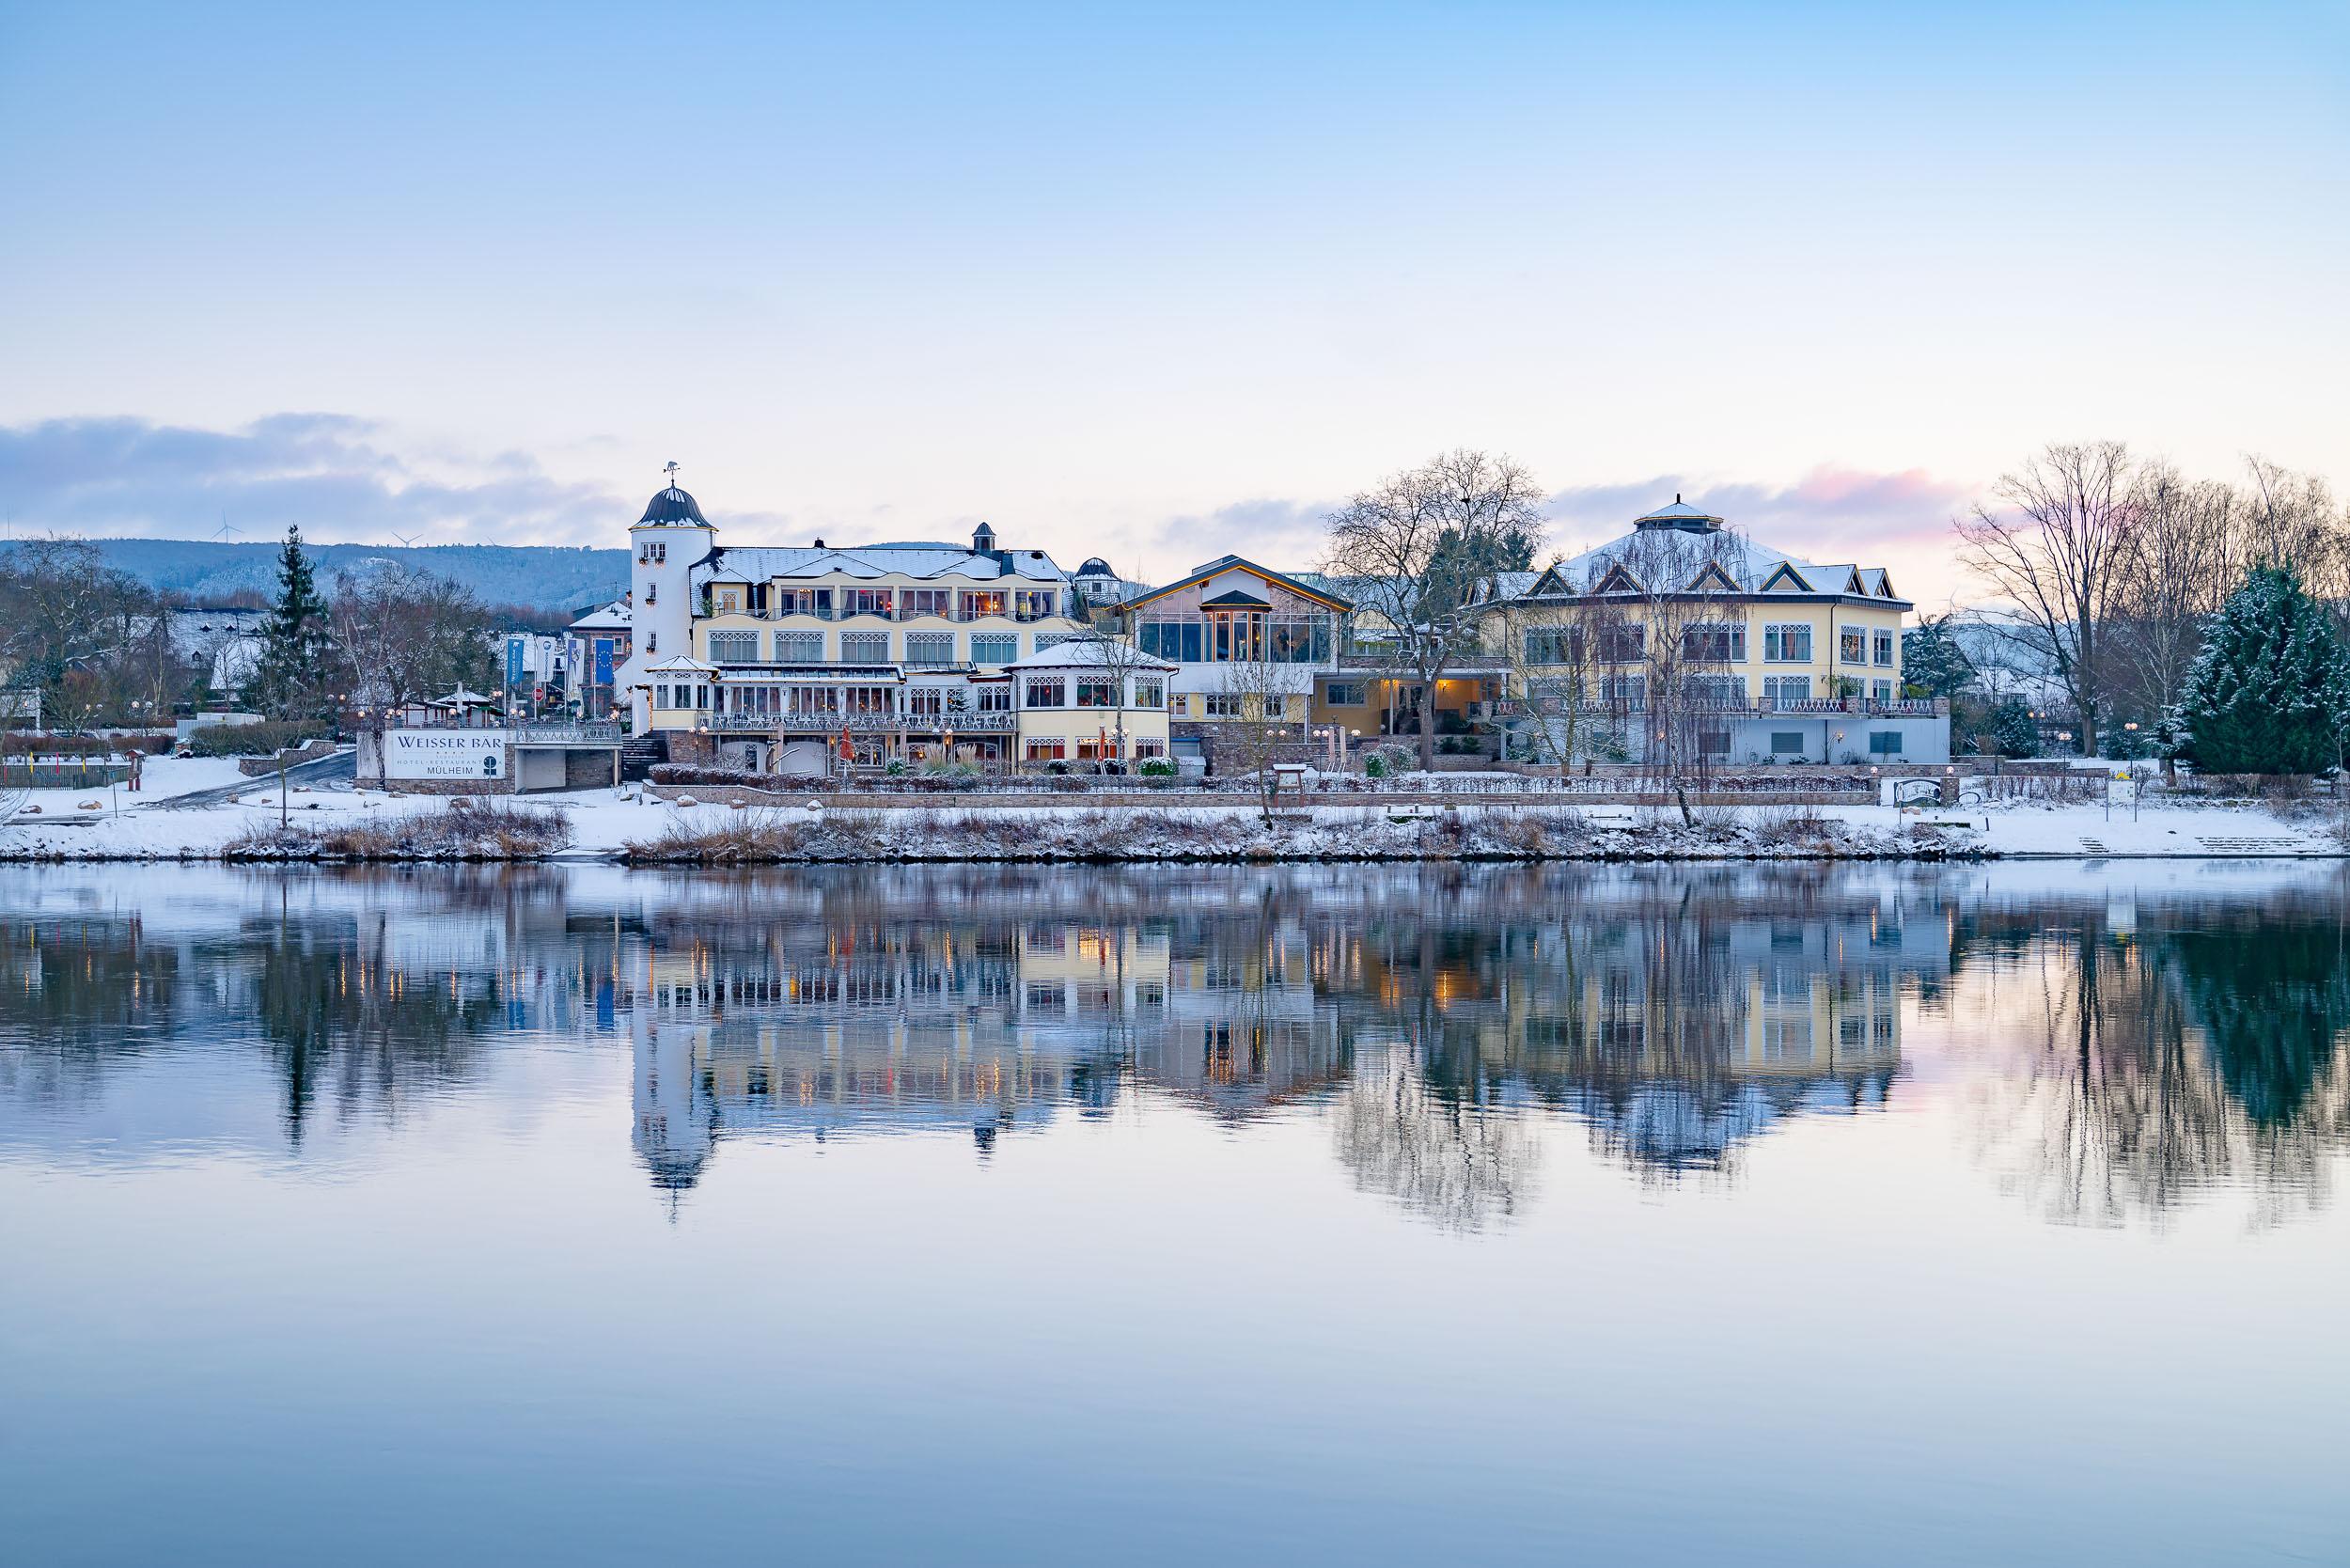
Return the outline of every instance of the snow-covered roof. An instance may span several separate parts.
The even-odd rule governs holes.
[[[1114,664],[1131,673],[1148,671],[1173,672],[1177,666],[1141,652],[1131,645],[1097,637],[1076,637],[1055,643],[1003,666],[1008,669],[1102,668]]]
[[[1815,563],[1728,530],[1656,526],[1635,529],[1535,574],[1501,573],[1496,581],[1496,599],[1598,592],[1612,572],[1624,573],[1614,591],[1681,590],[1700,586],[1699,578],[1728,577],[1731,588],[1713,583],[1716,591],[1849,594],[1878,598],[1908,607],[1891,592],[1884,569],[1849,563]],[[1679,503],[1649,516],[1711,521],[1709,515]],[[1678,581],[1648,582],[1646,577],[1664,572]],[[1532,577],[1524,587],[1515,586],[1521,574]]]
[[[720,547],[693,568],[690,578],[697,585],[715,580],[756,582],[836,578],[872,579],[894,574],[917,578],[960,577],[980,581],[1013,580],[1058,585],[1067,578],[1048,555],[1041,551],[978,552],[951,543],[916,541],[849,547],[795,547],[775,546]]]
[[[570,623],[567,631],[585,632],[630,629],[633,619],[632,606],[626,599],[620,599],[598,609],[588,612]]]
[[[487,695],[472,691],[461,686],[443,697],[427,700],[425,706],[440,708],[482,707],[494,705],[494,699]]]
[[[649,666],[647,673],[652,675],[672,675],[679,674],[706,675],[718,673],[718,666],[685,655],[679,655]]]

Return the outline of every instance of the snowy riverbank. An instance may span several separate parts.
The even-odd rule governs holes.
[[[671,805],[628,789],[528,798],[527,809],[559,817],[560,857],[720,863],[765,860],[1318,858],[1873,858],[2338,855],[2344,848],[2329,813],[2194,801],[2146,805],[2134,820],[2126,809],[2028,802],[1919,813],[1874,806],[1707,808],[1691,823],[1668,808],[1574,808],[1532,797],[1526,804],[1320,808],[1264,825],[1247,800],[1114,808],[899,805],[815,812],[800,808],[738,809],[719,801]],[[39,808],[0,832],[0,860],[211,859],[269,854],[307,856],[330,841],[368,842],[382,858],[432,859],[505,851],[450,847],[447,801],[340,788],[291,788],[279,839],[280,804],[274,780],[246,780],[227,761],[159,759],[149,765],[146,790],[36,791],[27,804]]]

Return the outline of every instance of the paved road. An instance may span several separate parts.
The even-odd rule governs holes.
[[[141,804],[140,810],[171,810],[196,808],[226,803],[231,796],[267,791],[274,794],[278,784],[274,772],[259,777],[244,779],[233,785],[195,792]],[[327,757],[294,765],[285,770],[288,783],[311,787],[348,788],[355,774],[355,751],[346,748]]]

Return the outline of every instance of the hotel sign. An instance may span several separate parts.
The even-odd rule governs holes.
[[[461,730],[412,730],[393,729],[383,731],[384,776],[396,779],[498,779],[504,777],[508,733],[502,729]]]

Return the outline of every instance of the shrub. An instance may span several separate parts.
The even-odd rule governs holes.
[[[1171,759],[1152,757],[1141,760],[1136,765],[1137,774],[1146,778],[1158,778],[1172,779],[1177,774],[1177,766]]]
[[[318,721],[270,721],[243,726],[211,725],[193,729],[186,743],[193,756],[211,758],[270,756],[328,734],[328,726]]]

